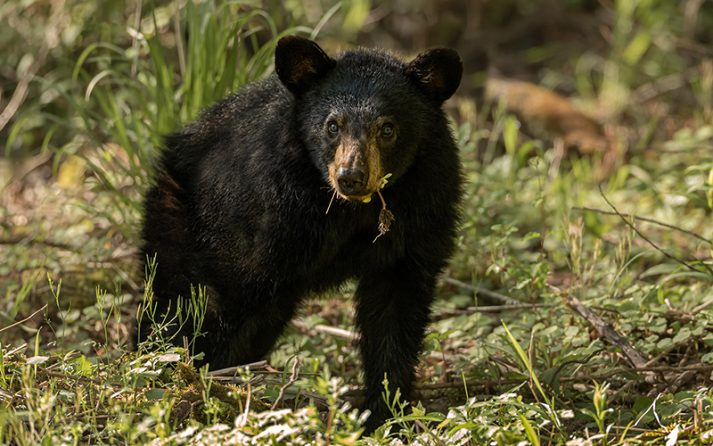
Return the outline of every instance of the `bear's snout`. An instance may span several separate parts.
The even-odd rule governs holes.
[[[376,145],[362,139],[348,135],[344,135],[337,145],[333,160],[328,166],[328,175],[330,184],[341,198],[352,201],[369,202],[364,199],[378,190],[378,180],[381,170],[380,156]]]
[[[363,168],[357,167],[340,167],[337,171],[337,181],[340,191],[345,195],[351,196],[360,195],[365,195],[367,192],[366,188],[367,182],[366,183],[367,175]]]

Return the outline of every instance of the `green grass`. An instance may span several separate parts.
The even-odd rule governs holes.
[[[351,35],[365,18],[359,1],[329,8],[313,27],[288,28],[282,11],[265,11],[246,2],[204,2],[146,4],[132,3],[123,11],[114,5],[100,12],[115,21],[103,28],[78,19],[89,12],[73,8],[69,18],[81,28],[77,44],[55,61],[53,71],[32,83],[33,94],[7,134],[6,149],[30,146],[54,153],[51,178],[67,178],[65,186],[28,175],[4,188],[0,227],[0,431],[1,444],[216,444],[228,442],[263,444],[388,444],[398,437],[406,444],[594,444],[598,445],[707,444],[713,436],[713,311],[713,128],[710,123],[711,68],[681,56],[667,57],[668,45],[684,34],[671,4],[614,2],[616,16],[608,51],[573,56],[564,67],[553,63],[543,71],[554,84],[571,85],[591,110],[611,103],[607,118],[628,154],[603,182],[597,172],[598,157],[570,156],[554,170],[552,142],[528,135],[517,118],[491,104],[474,111],[468,98],[452,101],[454,115],[468,117],[454,124],[468,182],[458,249],[441,282],[418,371],[417,398],[408,408],[393,406],[394,418],[370,438],[360,438],[364,416],[358,412],[360,365],[352,333],[351,286],[333,295],[309,300],[267,361],[221,377],[190,367],[190,350],[158,341],[148,349],[128,352],[127,341],[148,274],[134,270],[141,198],[162,135],[193,119],[201,109],[246,83],[269,74],[274,43],[283,33],[309,33],[333,20]],[[646,112],[632,99],[638,90],[684,70],[697,74],[680,88],[694,103],[664,96],[656,105],[679,113],[668,117]],[[635,371],[628,356],[570,307],[572,296],[608,323],[647,361],[644,368]],[[675,124],[675,132],[662,130],[667,119]],[[3,5],[0,20],[13,12]]]

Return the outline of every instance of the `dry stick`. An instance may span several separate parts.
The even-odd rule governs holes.
[[[683,87],[692,75],[697,75],[698,71],[698,67],[694,67],[694,69],[690,69],[682,74],[678,73],[671,75],[662,77],[653,82],[643,85],[632,92],[630,101],[633,103],[642,104],[659,96]]]
[[[520,301],[505,295],[479,287],[477,287],[456,279],[444,276],[443,281],[450,284],[466,289],[473,293],[476,297],[480,297],[492,300],[493,301],[499,302],[504,305],[518,305],[522,304]]]
[[[102,381],[84,376],[80,375],[74,375],[56,371],[45,368],[38,369],[38,371],[52,377],[60,378],[69,379],[80,382],[88,383],[104,387],[111,386],[115,388],[119,388],[121,386],[117,384],[111,384],[105,381]]]
[[[139,49],[139,37],[141,30],[141,24],[143,1],[138,1],[137,8],[135,16],[134,29],[138,32],[134,35],[132,35],[132,49],[135,53],[131,66],[130,74],[133,80],[136,76],[137,72],[137,68],[139,57],[141,53]],[[176,32],[177,41],[181,41],[181,34]],[[183,74],[181,77],[183,78]]]
[[[266,382],[271,381],[271,377],[284,374],[284,370],[253,370],[250,372],[254,375],[251,382],[258,382],[256,381]],[[243,384],[249,382],[239,376],[231,375],[224,376],[210,376],[210,379],[220,382],[225,382],[239,384]],[[301,372],[300,376],[318,376],[320,373],[312,372]]]
[[[18,168],[14,169],[10,179],[3,187],[4,190],[12,190],[11,188],[15,187],[28,175],[35,170],[41,167],[50,161],[53,157],[55,152],[51,151],[45,153],[36,155],[21,164]],[[8,225],[7,229],[11,229]]]
[[[5,357],[6,358],[7,358],[22,350],[27,348],[27,343],[23,343],[23,344],[8,352],[4,355]]]
[[[590,207],[581,207],[578,206],[571,208],[576,211],[591,212],[607,215],[616,215],[621,217],[632,218],[636,220],[650,223],[681,232],[713,246],[713,241],[706,238],[692,231],[670,224],[653,219],[632,214],[612,212]]]
[[[0,387],[0,401],[12,401],[15,395],[10,393],[4,389]]]
[[[15,114],[26,99],[30,83],[41,66],[44,62],[48,52],[48,46],[44,45],[40,50],[38,59],[32,64],[28,70],[20,80],[17,85],[10,100],[2,112],[0,112],[0,131],[4,128]]]
[[[707,300],[691,310],[691,314],[695,315],[696,314],[712,305],[713,305],[713,299],[709,299]]]
[[[350,341],[355,341],[358,339],[358,335],[354,332],[336,327],[319,324],[311,327],[305,322],[301,320],[293,320],[291,325],[295,326],[298,330],[305,332],[312,331],[337,337],[349,340]]]
[[[298,378],[298,370],[300,361],[299,357],[295,356],[290,378],[287,383],[286,383],[281,387],[277,397],[275,401],[271,407],[271,410],[275,410],[278,405],[284,396],[284,392],[285,392],[287,388],[296,382]]]
[[[520,310],[555,307],[557,304],[507,304],[503,305],[485,306],[469,307],[464,309],[446,310],[438,313],[437,316],[448,317],[453,316],[474,314],[475,313],[496,313],[508,310]]]
[[[0,239],[0,245],[17,245],[21,244],[36,245],[42,245],[47,247],[60,249],[70,251],[76,250],[77,248],[69,244],[54,241],[50,240],[34,239],[30,237],[26,236],[11,236],[11,237]]]
[[[301,320],[293,320],[292,325],[303,333],[315,332],[341,338],[345,339],[351,342],[357,342],[360,336],[352,331],[336,327],[319,324],[311,328],[308,324]],[[442,354],[432,350],[428,355],[429,358],[440,360],[444,359]]]
[[[602,197],[605,201],[622,220],[628,226],[633,230],[644,240],[654,248],[668,258],[686,267],[692,271],[700,273],[705,273],[687,262],[666,252],[647,237],[640,231],[628,220],[618,210],[605,195],[602,189],[601,185],[599,185],[599,191]],[[701,263],[705,268],[709,274],[713,276],[713,270],[706,263]]]
[[[206,376],[218,376],[233,375],[241,369],[247,369],[252,370],[262,368],[267,365],[267,361],[263,360],[256,362],[225,368],[208,372]]]
[[[20,325],[29,320],[39,313],[45,310],[48,306],[48,304],[45,304],[44,306],[37,310],[27,317],[8,326],[1,328],[0,327],[0,332],[2,332],[9,329],[14,327]]]
[[[0,114],[0,131],[2,131],[26,100],[30,84],[39,70],[44,64],[51,48],[57,47],[60,31],[58,27],[62,19],[62,12],[64,9],[64,2],[53,2],[50,16],[46,27],[45,38],[40,48],[36,53],[36,58],[18,82],[10,100]]]
[[[524,379],[506,378],[508,379],[489,380],[465,381],[465,385],[462,380],[452,382],[438,383],[414,383],[414,390],[419,391],[432,391],[456,388],[461,388],[492,387],[503,385],[508,385],[521,384],[526,380]]]

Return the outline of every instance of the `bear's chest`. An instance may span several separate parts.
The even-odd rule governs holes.
[[[281,252],[291,251],[290,265],[285,267],[299,274],[300,278],[310,282],[316,282],[334,285],[352,277],[357,277],[372,269],[382,269],[404,253],[404,239],[407,235],[403,227],[399,228],[396,224],[385,234],[377,238],[379,231],[379,206],[375,203],[365,205],[349,203],[341,203],[331,208],[329,213],[302,215],[304,219],[300,225],[292,228],[293,232],[289,240],[283,238],[279,243],[283,244]]]

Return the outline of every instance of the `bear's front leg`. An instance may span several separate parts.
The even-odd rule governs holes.
[[[364,409],[368,409],[372,412],[366,424],[366,432],[370,433],[384,422],[391,414],[382,396],[384,390],[383,381],[386,375],[390,393],[393,397],[397,388],[401,391],[402,398],[408,398],[411,390],[415,367],[429,319],[430,307],[433,297],[437,271],[426,271],[410,260],[405,260],[386,270],[367,274],[360,280],[356,293],[356,322],[361,333],[360,346],[365,374],[366,394]]]

